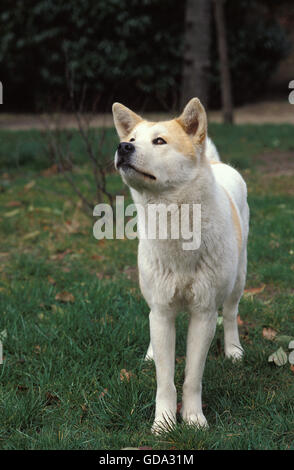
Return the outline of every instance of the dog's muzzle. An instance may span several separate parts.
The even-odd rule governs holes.
[[[116,164],[117,168],[118,168],[124,164],[129,164],[130,162],[130,156],[134,153],[135,149],[134,145],[132,143],[128,142],[121,142],[118,147],[117,152],[117,160]]]

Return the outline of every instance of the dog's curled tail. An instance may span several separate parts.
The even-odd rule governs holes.
[[[216,147],[215,145],[209,137],[207,137],[206,144],[206,158],[210,161],[220,161],[220,157]]]

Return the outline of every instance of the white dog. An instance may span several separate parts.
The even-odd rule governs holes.
[[[206,426],[207,422],[202,411],[201,393],[203,371],[208,351],[215,332],[218,307],[223,307],[225,350],[226,356],[235,359],[241,358],[243,352],[239,339],[237,323],[238,304],[244,288],[247,262],[247,242],[249,219],[246,184],[239,173],[231,167],[219,161],[217,150],[207,135],[207,120],[205,111],[198,98],[192,98],[179,118],[163,122],[148,122],[118,102],[113,105],[114,122],[121,141],[115,156],[115,165],[119,170],[123,180],[130,188],[134,203],[146,207],[151,204],[176,204],[180,211],[183,204],[201,204],[201,242],[199,248],[192,250],[183,249],[183,238],[151,239],[140,237],[140,228],[144,221],[138,216],[139,247],[138,254],[139,276],[141,290],[150,308],[150,329],[151,341],[145,358],[155,360],[157,384],[155,420],[152,429],[156,433],[176,421],[177,401],[174,380],[175,350],[175,317],[178,311],[185,309],[191,314],[188,334],[185,375],[181,413],[185,422],[198,426]]]

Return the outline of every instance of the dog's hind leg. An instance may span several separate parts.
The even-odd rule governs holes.
[[[239,302],[244,289],[246,278],[247,256],[245,249],[240,264],[239,270],[234,288],[231,294],[225,301],[223,305],[224,340],[225,346],[225,356],[236,360],[241,359],[243,355],[243,349],[240,343],[237,320]]]

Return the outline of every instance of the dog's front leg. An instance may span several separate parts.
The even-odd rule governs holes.
[[[151,341],[156,369],[157,385],[155,419],[152,428],[152,432],[157,433],[172,426],[176,420],[176,389],[174,383],[175,349],[175,314],[168,309],[162,308],[155,308],[150,313],[150,329]]]
[[[207,422],[202,410],[202,377],[206,359],[209,348],[215,332],[216,326],[217,312],[212,312],[192,312],[188,332],[185,377],[183,388],[182,408],[181,413],[184,421],[191,425],[195,425],[199,427],[207,427]]]

